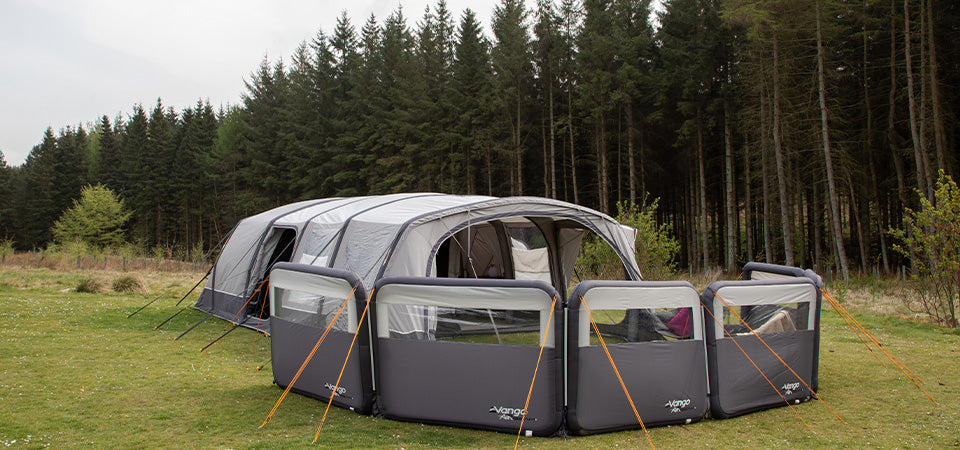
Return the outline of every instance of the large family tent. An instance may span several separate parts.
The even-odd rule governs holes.
[[[232,231],[214,265],[206,285],[194,307],[217,317],[269,333],[267,296],[264,281],[273,265],[281,261],[341,269],[356,275],[366,287],[372,287],[375,281],[386,276],[420,276],[450,278],[503,278],[547,281],[564,294],[573,274],[573,266],[585,231],[595,234],[608,243],[624,263],[627,279],[640,280],[640,274],[634,256],[634,230],[594,210],[555,200],[531,197],[498,198],[482,196],[460,196],[431,193],[416,193],[306,201],[280,207],[241,220]]]
[[[596,211],[560,201],[530,197],[501,198],[419,193],[306,201],[278,208],[242,220],[231,233],[194,308],[271,335],[273,377],[278,385],[355,411],[395,419],[547,436],[566,431],[583,434],[638,428],[644,425],[690,423],[705,417],[711,407],[728,416],[768,405],[764,385],[745,372],[749,364],[727,351],[722,327],[712,327],[708,309],[721,318],[729,315],[713,302],[722,296],[780,324],[757,327],[797,351],[785,353],[806,377],[816,378],[816,359],[804,356],[815,348],[816,339],[794,339],[783,315],[798,329],[816,335],[820,299],[809,276],[798,269],[748,265],[754,278],[787,277],[791,279],[746,281],[734,286],[715,284],[702,296],[687,282],[643,282],[635,260],[635,231]],[[606,243],[623,266],[622,281],[586,281],[574,276],[576,260],[588,235]],[[751,357],[763,362],[767,351],[751,348]],[[749,339],[736,331],[737,342]],[[806,394],[797,389],[791,398]]]

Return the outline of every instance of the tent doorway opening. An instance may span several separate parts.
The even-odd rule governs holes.
[[[258,278],[255,286],[265,285],[264,280],[269,273],[272,266],[280,262],[289,262],[293,254],[296,238],[296,230],[288,228],[273,228],[265,240],[260,257],[262,262],[258,266],[258,273],[254,274]],[[269,319],[270,313],[269,298],[266,287],[261,287],[253,296],[247,307],[246,315],[265,320]]]

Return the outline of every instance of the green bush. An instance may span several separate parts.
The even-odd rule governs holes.
[[[5,262],[6,257],[14,255],[14,242],[10,239],[4,239],[0,241],[0,263]]]
[[[117,278],[113,283],[112,287],[115,292],[142,292],[144,288],[142,281],[136,277],[127,275]]]
[[[635,246],[637,263],[644,278],[650,280],[659,280],[672,278],[675,274],[674,258],[680,248],[679,242],[668,234],[667,224],[656,225],[656,214],[659,199],[655,199],[651,203],[640,206],[624,202],[618,203],[617,221],[636,230]],[[624,279],[623,264],[610,246],[595,235],[584,238],[583,251],[577,262],[577,267],[583,279]]]
[[[81,293],[102,293],[105,291],[103,283],[99,280],[92,277],[88,277],[81,280],[76,287],[76,292]]]
[[[123,226],[132,214],[126,210],[122,200],[118,199],[112,190],[100,184],[94,186],[88,185],[82,189],[79,200],[75,200],[72,207],[64,211],[51,230],[56,243],[82,242],[97,248],[111,247],[116,248],[124,244],[124,231]]]
[[[958,327],[958,295],[960,295],[960,189],[954,181],[941,170],[932,202],[920,194],[921,207],[919,212],[906,207],[905,230],[891,230],[892,235],[904,243],[894,247],[901,253],[914,259],[915,271],[912,278],[918,296],[920,309],[940,324],[952,327]]]

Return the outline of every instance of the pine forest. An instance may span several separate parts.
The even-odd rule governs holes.
[[[309,36],[293,54],[252,67],[239,105],[212,106],[205,99],[178,111],[161,100],[58,129],[38,130],[38,142],[22,165],[12,166],[0,158],[0,237],[22,250],[42,249],[51,242],[53,222],[78,198],[83,186],[102,184],[120,196],[131,213],[125,239],[143,248],[211,248],[243,217],[302,199],[422,191],[502,196],[529,195],[561,199],[617,215],[618,205],[657,203],[656,217],[681,244],[677,267],[692,270],[718,267],[732,271],[750,259],[841,272],[891,272],[908,263],[890,231],[904,228],[904,211],[932,198],[938,173],[957,174],[960,98],[960,2],[936,0],[671,0],[652,13],[650,0],[500,0],[489,24],[481,24],[472,10],[452,11],[440,0],[415,17],[400,8],[387,17],[352,18],[344,11],[334,28]]]

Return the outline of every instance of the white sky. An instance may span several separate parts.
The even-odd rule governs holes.
[[[286,62],[300,42],[311,39],[321,30],[330,35],[342,10],[346,10],[358,32],[371,13],[381,22],[401,4],[409,25],[413,27],[428,5],[432,7],[436,0],[352,0],[346,3],[327,0],[81,0],[0,0],[0,150],[9,165],[20,165],[34,145],[39,143],[47,127],[52,127],[55,134],[64,127],[90,123],[105,114],[113,121],[119,112],[126,118],[138,102],[150,111],[158,99],[178,110],[194,105],[198,99],[208,100],[215,107],[239,103],[245,81],[266,55],[272,62],[282,57]],[[471,8],[487,29],[496,0],[446,0],[457,24],[464,9]]]

